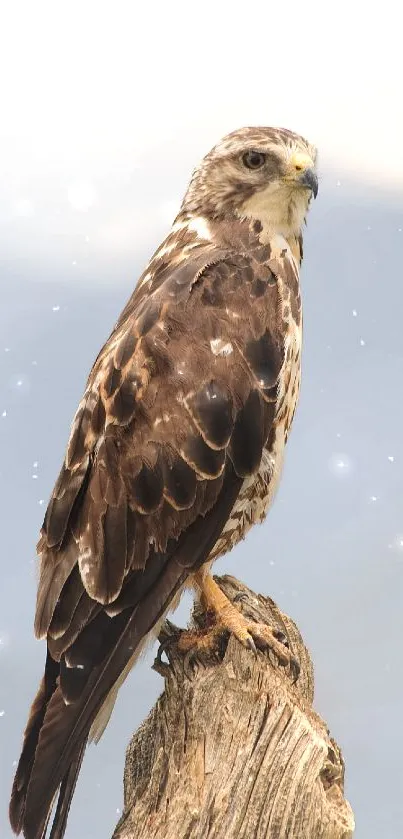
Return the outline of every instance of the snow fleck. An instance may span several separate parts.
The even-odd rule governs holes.
[[[5,711],[4,710],[0,710],[0,717],[3,717],[5,715]]]
[[[388,548],[399,552],[403,551],[403,536],[402,534],[398,534],[394,539],[392,543],[389,543]]]
[[[44,503],[44,499],[39,499],[38,503],[41,507]]]
[[[35,473],[32,474],[32,479],[38,479],[38,475]]]
[[[357,317],[358,313],[356,309],[353,309],[352,312],[353,317]]]
[[[394,462],[394,457],[393,455],[389,455],[388,457],[388,461],[392,463]]]
[[[38,361],[34,360],[31,362],[32,366],[37,366],[37,362]]]
[[[340,476],[346,475],[350,473],[352,469],[352,464],[350,458],[346,454],[336,453],[330,457],[329,462],[329,467],[333,474]]]
[[[77,261],[75,259],[72,263],[73,266],[76,266],[77,265]]]
[[[378,499],[378,497],[374,495],[370,496],[370,501],[372,502],[376,502]]]
[[[8,353],[9,351],[10,353],[10,349],[9,347],[5,347],[4,350],[4,352]]]
[[[56,312],[60,310],[60,305],[56,305],[52,306],[52,311]]]
[[[35,470],[38,466],[38,461],[34,461],[32,465]]]
[[[20,394],[26,395],[30,390],[30,382],[27,376],[23,375],[18,376],[20,377],[12,377],[10,384],[13,390],[17,391]]]
[[[341,185],[341,181],[339,180],[337,180],[336,185],[336,187],[340,187]]]
[[[361,346],[365,346],[365,342],[366,343],[364,339],[360,339],[360,344]]]
[[[120,808],[116,808],[116,813],[117,815],[121,815],[121,810]]]
[[[7,411],[5,410],[3,410],[2,415],[3,418],[6,418],[7,416]]]

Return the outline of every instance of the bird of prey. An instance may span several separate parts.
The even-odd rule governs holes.
[[[72,797],[87,741],[98,738],[107,723],[120,686],[148,639],[152,638],[186,586],[191,586],[217,618],[211,634],[226,629],[246,645],[266,643],[285,664],[290,654],[275,632],[249,621],[225,597],[209,573],[212,562],[235,545],[254,523],[263,521],[276,486],[299,391],[302,324],[299,273],[302,256],[302,229],[311,198],[317,194],[316,149],[289,129],[244,128],[228,135],[205,156],[193,175],[171,231],[151,259],[112,332],[95,361],[73,423],[67,451],[46,512],[38,546],[40,566],[34,633],[47,644],[45,671],[30,712],[11,796],[10,817],[13,830],[29,839],[44,839],[57,798],[50,839],[63,838]],[[184,633],[183,648],[198,642]]]

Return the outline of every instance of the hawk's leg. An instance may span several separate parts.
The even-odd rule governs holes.
[[[201,600],[204,607],[214,613],[215,619],[213,626],[204,631],[188,631],[182,633],[178,643],[179,648],[184,651],[205,652],[217,650],[219,643],[219,637],[226,631],[235,636],[244,646],[256,651],[256,647],[263,649],[270,648],[275,654],[282,665],[290,664],[294,668],[296,664],[290,652],[284,635],[265,624],[252,621],[243,616],[237,607],[228,599],[210,574],[200,571],[194,575],[194,580],[201,594]]]

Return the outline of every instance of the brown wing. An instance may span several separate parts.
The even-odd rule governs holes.
[[[103,702],[138,647],[163,614],[189,575],[207,559],[227,520],[245,476],[256,470],[273,421],[278,378],[283,361],[283,336],[276,279],[264,261],[205,247],[177,266],[161,265],[151,281],[137,289],[95,364],[74,421],[66,457],[47,510],[38,548],[41,560],[35,627],[37,637],[46,637],[48,650],[44,677],[32,708],[13,788],[10,812],[12,827],[29,839],[43,838],[52,802],[60,787],[59,801],[51,837],[61,839],[90,727]]]

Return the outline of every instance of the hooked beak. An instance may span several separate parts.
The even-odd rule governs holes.
[[[318,178],[316,173],[313,168],[307,168],[298,179],[299,184],[304,187],[309,188],[312,192],[315,199],[316,199],[318,192]]]

